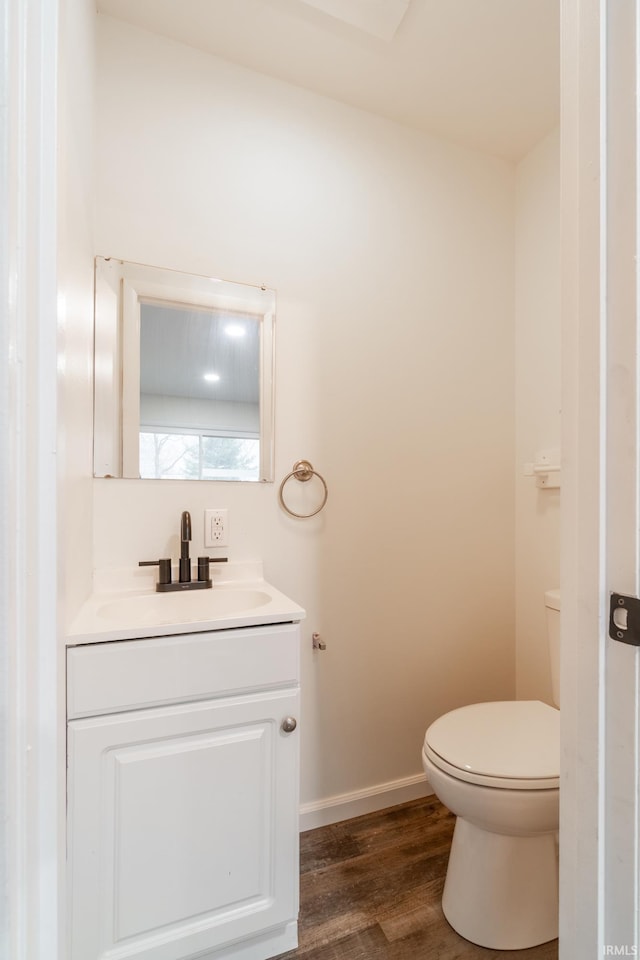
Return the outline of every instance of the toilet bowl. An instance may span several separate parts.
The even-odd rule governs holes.
[[[460,935],[480,946],[496,949],[525,949],[558,937],[558,852],[560,747],[559,710],[539,701],[505,701],[472,704],[452,711],[433,722],[425,734],[422,758],[424,770],[436,796],[457,816],[441,906],[449,923]],[[559,591],[548,591],[546,597],[555,691],[557,659],[555,645],[559,643]]]

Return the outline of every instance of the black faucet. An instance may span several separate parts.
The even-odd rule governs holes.
[[[181,554],[179,564],[179,583],[187,583],[191,582],[191,562],[189,552],[189,544],[192,538],[191,525],[191,517],[189,511],[183,511],[181,517]]]
[[[189,544],[192,538],[191,517],[189,511],[183,511],[181,517],[180,537],[181,541],[181,554],[179,562],[179,578],[177,582],[172,582],[171,559],[167,558],[154,561],[140,561],[138,566],[159,566],[159,575],[155,590],[162,592],[175,591],[189,589],[204,589],[211,588],[212,584],[209,568],[210,562],[227,562],[227,558],[219,557],[212,558],[206,557],[198,557],[198,579],[193,581],[191,577],[191,561],[189,553]]]

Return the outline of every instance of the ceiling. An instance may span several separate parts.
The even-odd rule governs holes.
[[[260,368],[260,316],[167,305],[141,300],[140,323],[140,394],[249,404],[257,407],[259,400]]]
[[[517,161],[559,122],[559,0],[97,0],[100,11],[246,67],[424,131]]]

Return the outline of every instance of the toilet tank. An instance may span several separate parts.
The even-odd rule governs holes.
[[[552,698],[555,705],[560,706],[560,589],[551,589],[545,592],[546,619],[550,658],[552,689]]]

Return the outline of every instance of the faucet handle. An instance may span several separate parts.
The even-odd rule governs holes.
[[[209,566],[211,562],[227,562],[229,558],[223,557],[215,557],[201,556],[197,558],[198,572],[198,581],[210,581],[210,575]]]
[[[159,566],[158,584],[169,584],[172,582],[171,559],[169,558],[163,558],[155,561],[140,561],[138,566]]]

